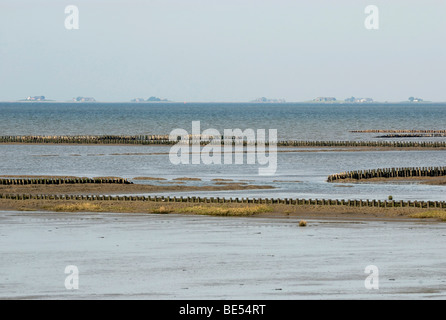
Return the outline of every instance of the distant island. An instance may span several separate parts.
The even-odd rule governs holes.
[[[312,100],[315,102],[335,102],[337,101],[336,98],[332,97],[318,97]]]
[[[72,101],[77,102],[96,102],[96,100],[92,97],[75,97],[77,98],[73,98]]]
[[[356,98],[352,96],[353,97],[347,98],[343,101],[350,103],[372,103],[375,101],[371,98]]]
[[[320,103],[327,103],[350,104],[370,104],[389,103],[388,101],[382,102],[376,101],[372,98],[368,97],[364,98],[351,97],[343,100],[338,100],[334,97],[326,97],[323,96],[315,98],[312,100],[307,102]],[[408,101],[392,102],[395,103],[405,103],[409,102],[412,103],[432,103],[428,101],[424,101],[423,99],[415,97],[410,97],[409,96]]]
[[[71,98],[73,99],[69,101],[57,101],[48,99],[44,96],[43,95],[41,96],[28,96],[28,97],[24,99],[18,100],[18,102],[27,102],[25,101],[34,102],[96,102],[96,100],[94,98],[90,97],[84,97],[80,96],[75,98]]]
[[[265,97],[261,97],[251,101],[251,102],[258,103],[284,103],[287,102],[283,99],[270,99]]]
[[[293,101],[287,101],[282,98],[278,99],[274,98],[261,97],[254,100],[249,101],[231,102],[234,103],[264,103],[277,104],[281,103],[296,104],[335,104],[333,105],[342,104],[390,104],[388,105],[397,104],[446,104],[446,101],[441,102],[441,101],[436,102],[422,99],[424,98],[412,96],[403,101],[376,101],[370,97],[356,97],[352,96],[344,99],[338,99],[332,96],[319,96],[311,100]],[[58,100],[48,99],[42,95],[37,96],[29,96],[23,99],[12,101],[0,101],[9,103],[14,102],[46,102],[61,103],[84,102],[113,103],[113,101],[103,102],[98,102],[95,98],[91,97],[78,96],[69,100]],[[169,102],[173,103],[176,102],[164,98],[160,98],[155,96],[152,96],[146,99],[144,98],[134,98],[129,101],[133,103],[156,102]],[[211,102],[203,101],[195,103],[229,103],[227,102],[209,101]],[[114,101],[115,102],[123,103],[125,101]],[[195,102],[189,101],[191,103]]]
[[[165,99],[161,99],[161,98],[153,96],[152,96],[146,100],[143,98],[136,98],[131,100],[131,102],[169,102],[169,100]]]
[[[352,96],[352,97],[344,99],[345,100],[338,100],[334,97],[318,97],[312,100],[311,102],[320,103],[375,103],[375,101],[371,98],[357,98]]]
[[[408,98],[409,102],[424,102],[424,100],[420,98],[410,97]]]
[[[29,96],[25,99],[18,100],[21,101],[34,101],[32,102],[39,101],[51,101],[53,100],[49,100],[45,98],[45,96],[41,95],[43,96]]]

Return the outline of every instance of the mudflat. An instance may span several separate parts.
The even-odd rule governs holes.
[[[22,200],[0,199],[0,211],[37,211],[60,212],[87,212],[132,213],[178,214],[195,215],[222,216],[257,217],[279,218],[284,217],[300,219],[365,220],[377,220],[381,221],[392,220],[407,220],[422,219],[430,221],[446,221],[446,209],[433,209],[413,207],[385,207],[387,208],[309,205],[262,204],[244,203],[205,203],[171,202],[140,201],[96,200],[92,201],[80,200],[55,200],[33,199]]]
[[[38,199],[28,199],[22,200],[1,198],[0,203],[0,210],[64,212],[92,212],[135,213],[177,214],[223,216],[264,217],[292,217],[300,219],[386,220],[402,220],[425,219],[436,221],[446,221],[446,210],[441,208],[397,207],[384,207],[362,206],[304,204],[294,205],[279,203],[272,204],[246,203],[171,202],[153,201],[125,201],[114,199],[110,200]],[[130,195],[162,192],[169,196],[169,192],[188,191],[207,191],[261,189],[272,189],[272,186],[241,183],[213,179],[217,181],[210,184],[200,185],[141,184],[137,183],[131,184],[108,183],[58,184],[0,185],[0,194],[53,195]],[[438,183],[446,180],[444,176],[437,179],[429,179],[430,183],[434,181]],[[16,178],[26,178],[23,176],[12,176]],[[47,178],[62,178],[53,176],[47,176]],[[183,178],[180,180],[193,180],[187,178]],[[395,180],[402,179],[407,180],[406,178],[395,178]],[[417,181],[425,181],[422,179],[413,179]],[[26,176],[30,179],[36,176]],[[386,181],[390,179],[376,179]],[[341,182],[350,182],[345,180]]]
[[[7,194],[47,194],[62,195],[66,194],[87,195],[96,195],[133,194],[137,194],[159,192],[166,192],[170,191],[174,192],[183,191],[207,191],[230,190],[266,189],[273,189],[273,186],[259,185],[251,185],[243,183],[227,183],[223,184],[215,184],[202,186],[186,185],[162,185],[140,184],[71,184],[49,185],[41,185],[37,184],[31,185],[0,185],[0,193]]]

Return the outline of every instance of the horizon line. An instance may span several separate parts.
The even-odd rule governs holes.
[[[229,103],[238,103],[261,104],[297,104],[301,103],[322,104],[358,104],[362,105],[371,104],[386,104],[399,103],[422,104],[446,103],[446,100],[442,101],[430,101],[426,100],[418,101],[403,100],[393,101],[388,100],[384,101],[356,102],[351,102],[343,100],[329,101],[316,101],[312,100],[294,101],[278,101],[281,99],[270,99],[275,101],[223,101],[186,101],[188,100],[180,101],[167,100],[165,101],[133,101],[129,100],[97,101],[99,100],[91,101],[83,101],[61,100],[53,100],[49,99],[45,100],[36,100],[32,101],[23,99],[24,100],[0,100],[0,103],[69,103],[76,104],[99,103],[120,103],[149,104],[154,103],[158,104],[181,103],[222,103],[220,104]]]

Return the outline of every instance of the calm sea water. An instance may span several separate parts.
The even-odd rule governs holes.
[[[173,165],[169,160],[169,146],[91,146],[59,145],[0,145],[0,175],[68,175],[93,177],[98,176],[118,176],[132,179],[136,177],[160,177],[172,180],[176,178],[184,177],[199,178],[203,181],[186,183],[197,185],[210,185],[213,179],[223,178],[250,184],[275,186],[275,189],[259,189],[239,191],[168,192],[169,195],[192,195],[235,197],[290,198],[377,199],[385,200],[391,194],[395,200],[430,200],[441,201],[445,200],[446,187],[415,184],[354,184],[342,185],[325,182],[329,174],[346,171],[388,167],[433,166],[445,165],[446,151],[382,151],[360,152],[339,151],[293,152],[278,152],[276,175],[269,176],[258,176],[259,165],[233,165]]]
[[[0,135],[63,135],[96,134],[167,134],[176,127],[191,131],[191,121],[201,121],[201,129],[214,128],[219,130],[240,128],[265,129],[277,129],[279,139],[314,140],[372,140],[377,134],[352,134],[349,130],[378,129],[445,129],[446,105],[386,104],[367,105],[295,104],[179,103],[23,103],[0,103]]]
[[[207,192],[198,193],[204,196],[249,197],[284,197],[350,199],[385,199],[391,194],[395,200],[445,200],[445,187],[410,184],[348,185],[347,189],[325,182],[328,175],[344,171],[393,167],[445,166],[446,151],[416,151],[326,152],[322,149],[316,152],[279,152],[276,175],[267,177],[258,176],[259,165],[171,165],[168,154],[171,147],[154,146],[0,145],[0,174],[35,175],[118,176],[129,178],[143,176],[168,178],[189,177],[199,178],[204,181],[194,183],[205,184],[216,178],[253,181],[248,183],[272,185],[276,188],[272,190],[259,190]],[[120,103],[105,104],[101,103],[0,103],[0,135],[18,135],[22,134],[43,135],[100,134],[166,134],[176,127],[190,131],[192,121],[201,121],[201,128],[232,129],[236,128],[277,129],[280,139],[317,140],[348,140],[375,139],[376,134],[352,134],[349,130],[374,129],[443,129],[446,116],[446,105],[313,105],[291,104],[196,104],[160,103],[156,104]],[[190,195],[186,192],[177,192],[170,195]],[[429,138],[436,142],[442,138]]]

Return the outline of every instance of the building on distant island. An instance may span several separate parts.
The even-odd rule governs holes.
[[[262,98],[258,98],[250,102],[259,103],[283,103],[287,102],[283,99],[271,99],[264,97],[260,97]]]
[[[407,99],[411,102],[423,102],[423,99],[420,98],[410,97]]]
[[[26,99],[26,101],[43,101],[47,100],[45,98],[45,96],[32,96],[34,97],[28,96]]]
[[[335,102],[336,100],[336,98],[332,97],[318,97],[312,100],[315,102]]]
[[[133,102],[164,102],[170,101],[166,99],[162,99],[158,97],[152,96],[146,100],[143,98],[135,98],[130,101]]]
[[[375,101],[371,98],[356,98],[352,96],[352,97],[346,99],[343,101],[350,103],[372,103]]]
[[[77,97],[72,99],[75,102],[95,102],[96,100],[92,97]]]
[[[167,99],[163,99],[153,96],[152,96],[146,100],[149,102],[155,102],[168,101]]]

